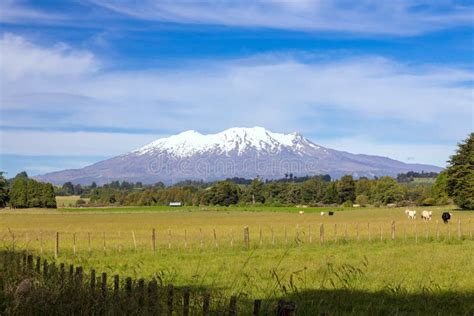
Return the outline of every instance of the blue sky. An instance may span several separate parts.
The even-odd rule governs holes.
[[[473,131],[474,111],[474,6],[472,1],[367,1],[316,1],[311,0],[251,1],[118,1],[15,1],[8,0],[0,2],[0,103],[0,168],[12,176],[23,169],[33,174],[83,166],[139,147],[155,139],[191,129],[207,134],[236,126],[262,126],[277,132],[299,132],[316,143],[340,150],[387,156],[407,162],[429,163],[444,166],[457,143]]]

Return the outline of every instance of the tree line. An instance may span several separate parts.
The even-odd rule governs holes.
[[[326,205],[340,205],[351,206],[355,204],[362,206],[395,204],[399,206],[410,205],[443,205],[453,202],[463,209],[474,209],[474,132],[467,139],[458,145],[456,153],[452,156],[446,169],[438,175],[434,183],[420,183],[409,180],[419,175],[423,178],[435,176],[431,173],[407,173],[398,176],[399,181],[389,176],[372,179],[364,178],[354,179],[350,174],[333,181],[329,175],[297,177],[287,173],[284,178],[273,180],[234,178],[211,183],[200,181],[184,181],[167,188],[162,182],[151,185],[144,185],[139,182],[135,183],[115,181],[99,187],[95,182],[88,186],[75,185],[67,181],[63,186],[54,188],[51,184],[41,183],[29,178],[24,171],[8,181],[0,171],[0,208],[8,205],[14,208],[35,207],[56,207],[55,195],[79,195],[83,198],[89,198],[91,206],[107,206],[111,205],[138,206],[167,205],[171,202],[179,201],[186,205],[268,205],[272,206],[301,205],[319,206]],[[79,205],[86,205],[85,200],[79,200]]]
[[[9,206],[13,208],[55,208],[57,207],[54,188],[52,184],[48,183],[42,183],[28,177],[26,172],[21,172],[14,178],[10,180],[6,180],[2,172],[0,172],[0,207]]]

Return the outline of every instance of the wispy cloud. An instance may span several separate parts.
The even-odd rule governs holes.
[[[421,143],[455,143],[472,130],[473,104],[472,86],[465,83],[474,81],[474,73],[470,70],[437,65],[406,65],[385,58],[370,56],[333,61],[304,62],[295,55],[265,55],[248,59],[218,60],[196,63],[192,66],[177,69],[138,71],[108,71],[93,53],[62,46],[45,47],[14,35],[5,35],[0,44],[2,48],[0,63],[2,94],[0,99],[2,112],[1,124],[10,128],[2,132],[2,152],[21,154],[85,154],[108,155],[133,149],[162,134],[152,136],[148,133],[130,135],[126,130],[159,130],[171,133],[194,128],[202,132],[216,132],[232,126],[264,126],[276,131],[300,131],[317,142],[328,142],[342,134],[363,141],[367,144],[415,142]],[[432,153],[426,151],[423,156],[427,160]],[[451,152],[445,148],[444,161]],[[122,134],[109,130],[119,127]],[[376,146],[366,146],[375,150]],[[407,156],[415,156],[407,151]]]
[[[35,22],[39,22],[45,24],[52,22],[57,22],[66,21],[66,16],[58,14],[44,11],[33,8],[17,0],[4,0],[0,2],[0,22],[4,23],[21,24]]]
[[[135,1],[109,0],[91,0],[94,4],[134,18],[141,19],[192,24],[203,24],[246,27],[262,27],[293,30],[342,32],[349,33],[391,35],[414,35],[455,26],[468,26],[473,24],[474,5],[460,5],[453,1],[406,0],[378,1],[365,0],[355,1],[335,0],[331,1],[311,0],[247,0],[225,1],[216,0],[196,1],[157,1],[149,0],[141,1],[139,6]]]

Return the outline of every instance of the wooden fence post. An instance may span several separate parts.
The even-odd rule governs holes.
[[[106,234],[107,233],[103,232],[103,251],[105,255],[106,253]]]
[[[47,260],[44,260],[43,265],[43,277],[46,279],[48,276],[48,264]]]
[[[244,228],[244,243],[247,250],[250,248],[250,241],[249,228],[250,227],[246,226]]]
[[[150,314],[153,315],[159,314],[158,311],[159,302],[157,292],[158,294],[158,287],[156,279],[152,279],[148,284],[148,301]]]
[[[183,292],[183,316],[189,316],[189,310],[190,294],[190,290],[189,288],[185,288]]]
[[[230,245],[232,249],[234,246],[234,231],[232,227],[231,229],[231,236]]]
[[[173,293],[174,289],[172,284],[169,284],[167,290],[167,301],[168,315],[171,316],[172,316],[173,312]]]
[[[260,314],[261,305],[261,301],[260,299],[256,299],[255,301],[254,299],[253,312],[253,316],[259,316]]]
[[[359,241],[360,240],[359,233],[359,223],[356,223],[356,240]]]
[[[471,224],[471,219],[470,217],[468,222],[469,232],[470,238],[472,241],[472,234],[473,230]]]
[[[172,237],[171,230],[169,227],[168,232],[168,249],[171,249],[172,241]]]
[[[200,228],[200,248],[203,249],[203,237],[202,228]]]
[[[415,220],[414,224],[415,236],[415,243],[418,243],[418,237],[417,224]]]
[[[121,253],[122,247],[122,240],[121,231],[119,231],[118,234],[118,252]]]
[[[276,245],[275,244],[275,240],[274,229],[272,225],[271,227],[271,232],[272,246]]]
[[[64,281],[66,276],[65,265],[64,263],[60,263],[60,274],[59,272],[60,282],[63,283]]]
[[[312,241],[312,235],[311,226],[309,223],[308,228],[308,232],[309,242],[311,245]]]
[[[439,222],[440,221],[436,220],[436,238],[438,242],[439,239]]]
[[[56,232],[55,245],[55,257],[57,260],[59,253],[59,232]]]
[[[73,255],[76,256],[76,233],[73,233]]]
[[[119,275],[114,275],[114,295],[117,296],[118,296],[120,288],[120,279]]]
[[[135,253],[137,250],[137,244],[135,234],[133,230],[132,232],[132,236],[134,248]]]
[[[156,251],[156,235],[155,228],[153,228],[152,231],[151,241],[152,245],[152,250],[155,255]]]
[[[137,289],[138,299],[138,303],[140,307],[143,306],[144,302],[145,294],[145,282],[143,278],[141,278],[138,280]]]
[[[371,235],[370,226],[370,222],[367,223],[368,233],[368,240],[370,243],[371,239]]]
[[[96,271],[93,269],[91,269],[90,276],[90,287],[92,292],[96,291],[95,290],[96,284]]]
[[[130,297],[132,292],[132,281],[131,277],[127,277],[125,283],[125,291],[128,297]]]
[[[33,257],[32,255],[28,255],[27,258],[27,267],[28,271],[33,271]]]
[[[103,272],[101,276],[101,292],[102,298],[105,298],[107,295],[107,273],[105,272]]]
[[[41,229],[40,234],[40,253],[42,256],[43,252],[43,232]]]
[[[231,296],[229,306],[229,316],[236,316],[237,314],[237,297],[235,296]]]
[[[320,225],[320,245],[323,245],[324,243],[324,225],[322,222]]]
[[[458,219],[457,224],[457,234],[458,240],[461,240],[462,238],[461,223],[461,219]]]
[[[300,246],[301,242],[299,228],[299,224],[296,225],[295,234],[295,241],[298,246]]]
[[[380,226],[380,241],[383,241],[383,225],[382,224],[378,225]]]
[[[337,223],[335,223],[334,226],[334,242],[337,242]]]
[[[171,228],[168,228],[168,249],[171,249],[172,236],[171,233]]]
[[[186,250],[188,246],[187,239],[187,231],[185,228],[184,233],[184,247]]]
[[[69,272],[68,277],[71,282],[74,280],[74,265],[72,264],[70,265],[69,266]]]
[[[77,266],[79,267],[76,267],[76,279],[77,285],[78,287],[82,287],[83,277],[83,268],[81,266]]]
[[[206,293],[204,296],[203,301],[203,314],[204,316],[208,316],[210,311],[210,294]]]
[[[88,232],[88,251],[90,254],[92,250],[91,243],[91,234],[92,233]]]
[[[395,240],[395,221],[393,220],[391,224],[391,239],[394,240]]]
[[[214,240],[215,248],[218,249],[218,244],[216,232],[215,228],[213,228],[213,236]]]

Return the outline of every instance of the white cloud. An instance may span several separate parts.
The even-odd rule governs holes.
[[[93,73],[98,67],[98,62],[94,57],[92,53],[85,51],[75,51],[63,43],[58,44],[54,47],[50,48],[42,48],[26,40],[22,37],[7,33],[0,39],[0,47],[2,48],[0,52],[1,65],[0,72],[2,81],[9,81],[24,80],[27,75],[29,80],[37,78],[41,79],[48,76],[54,76],[67,77]]]
[[[141,19],[197,24],[207,24],[252,27],[264,27],[295,30],[344,32],[368,34],[403,35],[412,35],[460,25],[468,26],[472,24],[473,7],[458,5],[450,1],[406,0],[379,1],[363,0],[350,2],[334,0],[330,1],[312,0],[247,0],[225,1],[216,0],[198,1],[156,1],[150,0],[142,1],[139,6],[134,1],[112,0],[90,0],[94,3],[119,13]]]
[[[2,0],[0,3],[0,22],[7,23],[18,23],[33,22],[38,21],[44,23],[46,23],[54,21],[58,22],[65,19],[65,17],[57,14],[53,14],[38,10],[21,4],[16,0]]]
[[[208,62],[196,62],[193,67],[163,70],[109,72],[101,68],[100,62],[91,52],[53,47],[41,47],[15,35],[5,35],[2,41],[2,56],[11,56],[0,60],[2,92],[0,98],[2,114],[0,120],[3,125],[47,128],[81,126],[163,130],[173,132],[194,129],[204,132],[216,132],[232,126],[264,126],[275,131],[299,131],[308,135],[315,135],[315,142],[323,143],[327,134],[337,134],[370,136],[373,141],[363,140],[358,142],[392,144],[412,141],[423,142],[455,143],[472,131],[474,99],[471,86],[465,84],[474,80],[474,72],[465,69],[434,65],[406,65],[374,56],[337,61],[305,63],[295,57],[278,55],[257,57],[245,60],[224,60]],[[109,155],[124,152],[140,146],[159,136],[97,133],[58,133],[5,131],[2,143],[2,152],[25,154],[53,153],[58,154],[86,154]],[[430,154],[441,155],[437,148],[444,152],[443,161],[451,154],[451,149],[440,146],[422,156],[428,159]],[[386,152],[369,146],[373,154]],[[383,141],[386,137],[397,141]],[[406,156],[419,157],[409,152]]]

